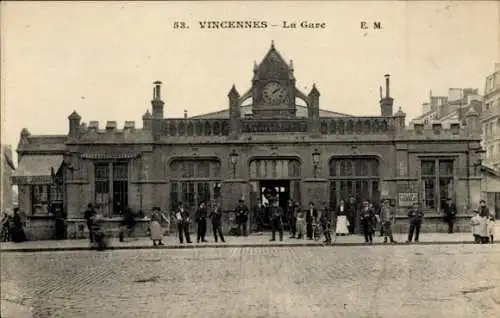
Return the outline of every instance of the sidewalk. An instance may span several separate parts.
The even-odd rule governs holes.
[[[129,239],[125,242],[119,242],[117,238],[111,238],[108,249],[114,250],[127,249],[145,249],[160,248],[175,249],[198,248],[213,248],[274,247],[322,246],[323,236],[319,241],[290,239],[287,232],[282,242],[278,241],[270,242],[270,233],[264,233],[263,235],[253,234],[247,237],[242,237],[226,236],[226,243],[215,243],[212,236],[207,237],[208,243],[196,243],[195,238],[192,244],[180,244],[177,237],[173,234],[164,238],[163,242],[165,246],[154,247],[151,240],[147,237],[135,238]],[[88,240],[51,240],[49,241],[34,241],[19,243],[0,243],[0,252],[32,252],[55,251],[68,251],[91,250]],[[437,244],[473,244],[472,234],[467,232],[465,233],[422,233],[418,244],[422,245]],[[360,246],[365,245],[363,236],[359,235],[351,235],[349,236],[337,236],[335,246]],[[394,234],[394,239],[401,245],[405,245],[407,234]],[[383,245],[383,239],[376,234],[373,245]],[[500,226],[496,226],[496,234],[500,234]],[[500,240],[500,235],[495,236]]]

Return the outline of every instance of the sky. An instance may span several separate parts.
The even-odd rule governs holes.
[[[142,116],[150,106],[154,80],[163,81],[162,96],[165,101],[165,117],[182,117],[185,109],[190,116],[226,109],[228,105],[228,93],[233,83],[242,94],[250,88],[254,61],[260,62],[269,49],[272,40],[284,59],[293,60],[298,88],[307,94],[314,82],[321,93],[320,108],[355,115],[379,115],[379,86],[384,85],[384,74],[391,74],[391,94],[395,101],[395,113],[400,106],[407,115],[407,120],[420,115],[431,88],[434,95],[446,95],[449,87],[471,87],[483,92],[485,77],[493,72],[495,62],[500,62],[500,2],[474,1],[368,2],[358,1],[280,2],[276,1],[247,3],[242,1],[212,2],[37,2],[1,2],[1,76],[2,142],[17,147],[20,131],[24,126],[33,134],[66,134],[68,130],[68,116],[74,109],[82,116],[82,122],[97,120],[103,128],[107,120],[116,120],[120,129],[126,120],[135,120],[138,127],[142,126]],[[264,29],[200,29],[199,20],[256,20],[278,25]],[[282,22],[325,22],[326,29],[283,29]],[[190,29],[173,29],[175,21],[184,21]],[[382,29],[374,30],[371,26],[373,21],[380,21]],[[361,30],[361,21],[366,21],[371,29]]]

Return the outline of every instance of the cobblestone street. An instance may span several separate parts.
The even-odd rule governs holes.
[[[121,250],[100,252],[90,251],[24,253],[2,253],[1,258],[1,273],[2,317],[30,317],[26,311],[31,310],[33,317],[310,317],[493,317],[500,311],[500,245],[402,245],[392,246],[283,247],[167,250]]]

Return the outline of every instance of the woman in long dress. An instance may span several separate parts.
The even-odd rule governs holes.
[[[346,214],[347,213],[347,209],[344,200],[340,200],[339,205],[337,208],[337,216],[336,233],[337,235],[341,235],[343,236],[349,233],[348,228],[348,222]]]
[[[161,225],[162,221],[163,222],[169,223],[169,221],[157,206],[153,210],[151,217],[150,226],[150,233],[154,246],[157,246],[157,241],[159,246],[160,245],[164,245],[162,242],[164,231]]]

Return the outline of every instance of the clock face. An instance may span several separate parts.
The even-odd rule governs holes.
[[[263,100],[268,104],[272,104],[276,105],[277,104],[286,103],[288,99],[287,93],[286,89],[276,82],[272,82],[265,85],[262,92]]]

